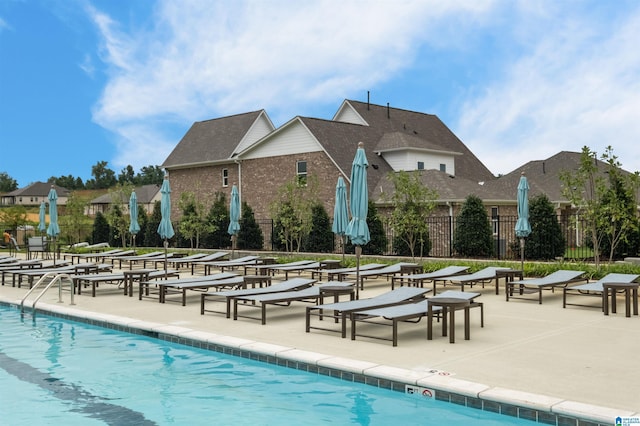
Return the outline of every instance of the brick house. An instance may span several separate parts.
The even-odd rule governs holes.
[[[66,205],[70,192],[69,190],[54,184],[42,182],[35,182],[23,188],[20,188],[2,195],[2,205],[39,206],[43,200],[46,203],[48,203],[48,195],[52,186],[55,188],[58,196],[57,205]]]

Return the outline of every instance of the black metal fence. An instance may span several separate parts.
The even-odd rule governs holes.
[[[424,252],[424,256],[443,258],[456,256],[453,246],[455,231],[458,226],[457,218],[448,216],[428,217],[429,235],[431,248],[428,254]],[[493,236],[494,246],[493,258],[506,260],[519,259],[519,242],[515,235],[516,216],[496,216],[489,218]],[[557,216],[565,243],[563,257],[582,259],[592,256],[584,223],[580,218]],[[92,231],[91,227],[87,225],[86,229],[76,230],[72,233],[62,227],[60,236],[58,238],[60,244],[71,244],[83,241],[89,241]],[[256,219],[263,235],[265,250],[276,250],[272,238],[274,231],[274,221],[270,219]],[[36,236],[42,234],[32,227],[28,226],[13,230],[13,234],[21,245],[31,236]],[[390,226],[385,225],[384,230],[388,243],[383,255],[394,255],[398,251],[393,247],[394,233]],[[341,253],[342,248],[338,238],[334,238],[334,253]],[[81,235],[81,241],[73,241],[69,235]],[[188,242],[183,241],[184,247],[189,249]],[[12,229],[6,225],[0,225],[4,229]],[[227,248],[225,247],[199,247],[204,248]],[[174,223],[174,229],[178,229],[177,223]],[[132,241],[127,237],[127,245]],[[118,246],[119,241],[113,243]]]

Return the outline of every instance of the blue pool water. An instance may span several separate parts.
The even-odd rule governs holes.
[[[0,305],[0,423],[12,425],[60,424],[71,425],[109,424],[114,425],[206,425],[340,424],[385,425],[393,424],[504,425],[533,424],[523,420],[347,381],[176,344],[148,337],[130,334],[46,316],[42,314],[21,316],[15,309]]]

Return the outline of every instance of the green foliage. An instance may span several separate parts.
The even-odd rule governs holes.
[[[255,219],[254,213],[251,207],[247,203],[243,202],[241,212],[241,221],[240,219],[241,226],[238,235],[237,245],[239,249],[252,250],[263,250],[264,238],[263,233]]]
[[[0,209],[0,223],[4,224],[4,226],[11,229],[15,229],[19,226],[27,224],[27,211],[25,206],[17,205]]]
[[[154,208],[151,216],[149,219],[144,235],[144,245],[148,247],[163,247],[163,242],[159,235],[157,231],[162,217],[161,210],[161,204],[159,201],[155,201]]]
[[[60,227],[64,234],[63,238],[70,244],[80,242],[85,240],[87,236],[85,231],[92,221],[85,215],[85,208],[89,205],[89,201],[78,196],[76,192],[72,192],[68,198],[64,210],[64,214],[59,216],[59,221]]]
[[[5,193],[13,191],[19,188],[16,180],[11,177],[7,172],[0,172],[0,193]]]
[[[98,161],[92,168],[91,173],[94,178],[87,181],[85,185],[87,189],[107,189],[113,187],[117,182],[115,172],[107,167],[108,162],[104,161]]]
[[[563,183],[563,194],[578,208],[578,212],[585,223],[591,240],[596,267],[599,267],[603,248],[608,248],[609,262],[613,260],[618,244],[630,241],[629,234],[638,228],[638,221],[636,212],[637,204],[635,194],[640,184],[640,177],[638,173],[630,174],[622,172],[620,164],[611,147],[607,147],[600,159],[607,164],[602,171],[597,161],[597,153],[585,146],[582,150],[579,167],[577,171],[561,173],[560,178]]]
[[[208,232],[212,227],[206,220],[203,203],[199,202],[193,192],[183,192],[180,197],[179,206],[183,212],[178,227],[180,234],[188,240],[191,248],[199,248],[200,236]]]
[[[274,219],[274,233],[273,238],[275,244],[282,244],[287,252],[300,251],[303,237],[310,233],[312,224],[312,206],[317,203],[318,183],[317,178],[312,175],[307,178],[306,183],[301,183],[296,176],[278,189],[278,196],[270,205],[271,214]]]
[[[216,192],[214,201],[207,216],[206,220],[210,227],[208,232],[203,238],[204,247],[221,249],[226,248],[231,246],[231,238],[227,231],[230,220],[229,208],[225,193],[220,192]]]
[[[385,229],[382,220],[378,214],[377,208],[373,202],[370,199],[368,203],[367,226],[368,224],[371,240],[362,247],[362,253],[366,255],[382,255],[387,253],[387,249],[388,241]],[[346,238],[345,253],[355,253],[355,246],[348,241],[348,238]]]
[[[458,256],[479,257],[488,257],[493,255],[494,251],[494,245],[491,226],[486,210],[481,199],[474,195],[469,195],[466,199],[456,219],[456,225],[454,237],[453,247]]]
[[[110,241],[110,233],[111,235],[110,227],[106,218],[101,212],[98,212],[95,217],[92,230],[91,242],[95,244],[99,243],[108,242]]]
[[[312,207],[312,222],[311,231],[304,240],[302,251],[309,252],[328,253],[333,251],[334,239],[334,235],[332,231],[330,218],[323,205],[318,203]]]
[[[116,247],[126,247],[126,238],[128,230],[128,217],[124,217],[120,204],[114,203],[111,204],[106,216],[107,221],[110,227],[110,232],[111,230],[109,241],[110,245]]]
[[[551,260],[564,255],[566,242],[564,237],[553,205],[546,195],[542,194],[532,198],[529,205],[529,214],[532,233],[525,240],[525,255],[527,259]]]
[[[394,192],[386,199],[393,204],[393,210],[389,218],[389,222],[395,234],[394,243],[394,252],[398,253],[408,250],[410,256],[414,259],[417,250],[421,256],[430,252],[429,232],[427,219],[436,206],[437,193],[423,185],[421,181],[421,175],[419,171],[411,172],[401,171],[396,173],[390,173],[387,178],[394,184]]]

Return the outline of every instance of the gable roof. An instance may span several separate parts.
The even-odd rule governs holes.
[[[427,114],[351,100],[345,100],[334,118],[338,119],[350,107],[363,122],[367,123],[370,128],[376,129],[379,135],[378,140],[382,146],[394,140],[397,145],[404,144],[404,148],[411,148],[441,151],[451,153],[461,153],[456,158],[456,176],[466,178],[477,182],[495,179],[494,175],[484,165],[448,127],[435,115]],[[402,139],[398,135],[403,135]]]
[[[273,126],[264,110],[263,110],[208,120],[194,123],[163,163],[161,167],[169,168],[184,167],[229,161],[235,153],[237,147],[242,143],[254,125],[259,119],[264,118],[273,130]]]
[[[52,186],[54,187],[59,197],[68,197],[71,191],[66,188],[54,184],[42,182],[35,182],[23,188],[19,188],[4,195],[6,196],[21,197],[47,197],[49,193]]]

